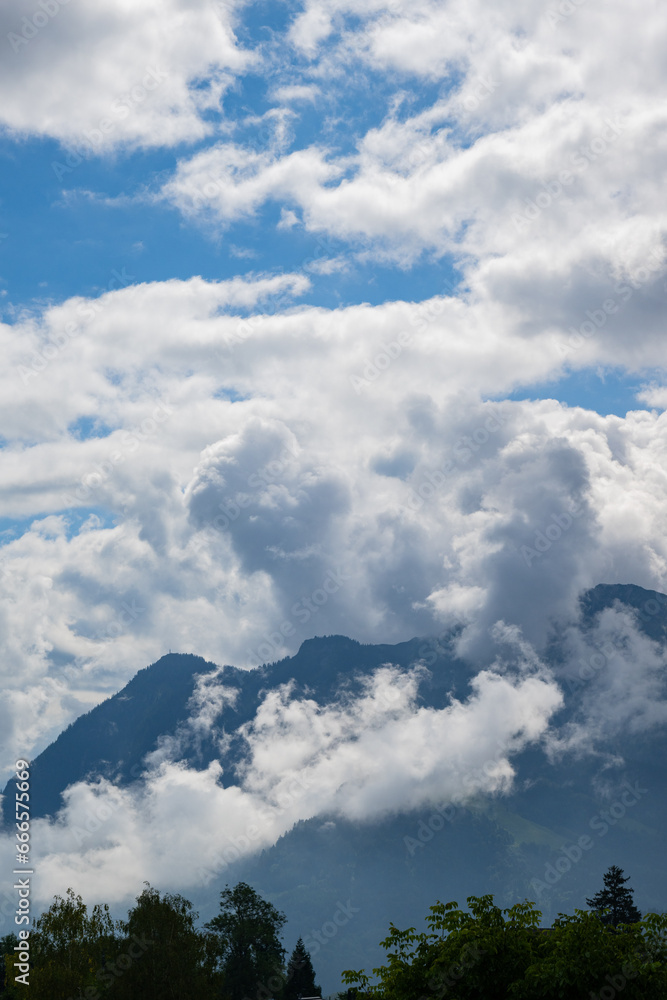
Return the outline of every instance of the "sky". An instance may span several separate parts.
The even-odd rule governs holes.
[[[69,723],[171,649],[246,668],[290,654],[312,635],[342,633],[364,642],[393,642],[463,624],[460,649],[483,673],[497,661],[500,622],[540,655],[554,619],[572,619],[581,592],[601,582],[667,589],[664,519],[667,478],[665,99],[667,17],[656,0],[553,0],[301,0],[297,3],[190,0],[5,0],[0,10],[0,525],[1,760],[7,775],[16,756],[35,756]],[[534,718],[546,720],[559,700],[537,686]]]

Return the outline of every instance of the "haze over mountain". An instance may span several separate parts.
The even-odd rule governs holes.
[[[32,790],[42,894],[69,884],[120,904],[134,891],[139,872],[163,887],[185,892],[207,917],[214,913],[220,888],[243,877],[288,913],[288,935],[302,934],[332,990],[342,968],[374,961],[389,920],[405,926],[420,921],[432,902],[492,891],[506,905],[525,897],[538,900],[547,922],[559,911],[583,906],[609,864],[619,862],[631,873],[640,909],[666,909],[667,749],[667,597],[636,586],[598,586],[583,596],[579,621],[552,629],[548,653],[541,662],[514,629],[497,638],[506,655],[481,674],[456,653],[457,628],[435,639],[415,639],[395,645],[365,645],[338,635],[307,640],[295,656],[251,670],[217,666],[199,657],[172,653],[140,671],[121,691],[76,721],[32,763]]]

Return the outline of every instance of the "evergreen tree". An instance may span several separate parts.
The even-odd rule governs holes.
[[[634,904],[633,897],[634,890],[625,888],[624,884],[629,881],[629,877],[623,877],[624,873],[620,867],[612,865],[603,876],[604,889],[600,890],[591,898],[586,899],[587,905],[597,912],[603,923],[615,927],[623,923],[638,923],[641,919],[641,914]]]
[[[315,982],[315,974],[309,953],[305,948],[302,938],[300,937],[292,953],[287,966],[285,987],[282,996],[282,1000],[297,1000],[301,998],[321,996],[321,988]]]

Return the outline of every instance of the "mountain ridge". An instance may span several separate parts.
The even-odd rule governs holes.
[[[157,748],[160,738],[175,732],[185,720],[198,678],[217,671],[222,681],[238,686],[240,694],[235,706],[223,710],[222,723],[230,723],[233,731],[252,718],[264,690],[293,682],[296,694],[315,698],[320,704],[347,685],[351,694],[360,690],[360,678],[387,662],[406,669],[420,661],[427,663],[432,675],[419,687],[422,699],[427,691],[431,707],[442,708],[452,690],[459,698],[469,693],[468,682],[475,668],[459,659],[450,648],[455,629],[439,637],[417,637],[395,644],[364,644],[346,636],[334,635],[307,638],[294,655],[247,670],[230,665],[220,666],[192,653],[168,653],[138,672],[122,689],[79,717],[32,761],[34,817],[54,815],[62,805],[61,797],[66,787],[74,782],[102,777],[124,784],[139,776],[143,757]],[[600,612],[618,602],[637,611],[640,628],[654,641],[667,642],[667,596],[630,584],[601,584],[581,595],[582,627],[589,627]],[[3,791],[3,822],[11,822],[9,807],[13,779],[9,780]],[[199,763],[204,766],[214,759],[214,750],[205,747],[200,752]],[[226,771],[223,783],[233,782],[233,775]]]

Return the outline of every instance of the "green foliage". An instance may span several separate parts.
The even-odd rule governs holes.
[[[493,904],[493,896],[468,897],[469,912],[461,910],[456,902],[438,903],[430,908],[430,915],[427,920],[430,931],[417,934],[414,927],[402,932],[392,925],[390,935],[381,944],[387,951],[388,965],[372,970],[380,981],[374,987],[363,973],[344,972],[344,981],[351,985],[357,984],[368,996],[396,1000],[412,1000],[449,995],[463,998],[484,996],[488,1000],[506,995],[502,984],[513,981],[532,959],[538,944],[538,936],[535,932],[541,914],[528,902],[517,904],[510,909],[502,910]]]
[[[103,980],[109,987],[114,1000],[196,1000],[213,995],[210,970],[207,966],[206,938],[194,927],[197,913],[193,912],[191,903],[178,894],[161,893],[146,882],[146,887],[137,898],[136,905],[129,911],[127,921],[118,923],[122,935],[114,961],[106,964]]]
[[[30,1000],[68,1000],[83,994],[92,997],[98,994],[96,976],[104,955],[115,947],[114,929],[108,906],[96,905],[90,915],[82,899],[70,887],[65,897],[55,896],[53,904],[37,921],[30,937],[30,948],[33,965],[30,974]]]
[[[178,894],[163,894],[147,884],[125,920],[114,926],[107,906],[96,905],[91,912],[71,888],[64,898],[56,896],[50,908],[37,921],[30,935],[31,967],[29,993],[32,1000],[265,1000],[321,995],[308,951],[300,937],[285,971],[279,934],[287,918],[243,881],[221,893],[221,912],[207,925],[208,933],[197,931],[191,903]],[[402,1000],[608,1000],[622,992],[622,1000],[665,1000],[667,996],[667,915],[648,914],[643,920],[615,927],[596,913],[577,909],[572,917],[561,914],[550,929],[540,928],[541,914],[529,900],[503,910],[495,905],[492,895],[468,896],[466,911],[453,902],[431,906],[424,932],[392,926],[383,944],[387,963],[373,970],[375,982],[362,971],[346,971],[342,978],[352,989],[339,1000],[344,1000]],[[29,995],[10,978],[1,993],[9,999]],[[8,964],[13,964],[14,934],[0,940]]]
[[[315,982],[315,974],[310,956],[300,936],[287,965],[285,985],[282,994],[282,1000],[297,1000],[301,997],[308,997],[321,996],[321,989]]]
[[[625,888],[625,883],[629,881],[629,877],[623,877],[624,873],[620,867],[612,864],[603,877],[604,888],[600,890],[591,898],[586,899],[587,904],[596,911],[602,922],[615,927],[622,923],[634,923],[641,920],[641,914],[634,904],[633,897],[633,890]]]
[[[4,1000],[16,995],[14,987],[14,973],[13,969],[15,958],[14,948],[18,943],[18,939],[15,934],[11,933],[0,939],[0,994],[2,994]]]
[[[551,932],[544,939],[535,962],[525,970],[523,981],[515,983],[509,996],[524,1000],[571,1000],[605,997],[623,991],[624,1000],[656,1000],[667,995],[664,936],[667,931],[667,918],[650,915],[642,922],[615,929],[603,923],[597,914],[576,909],[574,916],[559,915]]]
[[[215,935],[217,963],[222,973],[224,994],[230,1000],[241,1000],[258,997],[263,1000],[281,992],[285,978],[283,966],[285,951],[280,942],[279,934],[287,918],[269,902],[264,900],[246,883],[240,882],[231,890],[228,886],[221,894],[221,912],[205,926]]]
[[[402,931],[391,925],[390,935],[381,943],[387,953],[387,964],[374,970],[375,984],[363,971],[345,971],[343,981],[360,991],[366,1000],[474,1000],[588,1000],[623,990],[623,1000],[658,1000],[667,996],[667,916],[649,915],[643,922],[614,928],[604,924],[596,914],[577,910],[574,916],[560,915],[551,929],[539,929],[541,915],[528,900],[503,911],[493,904],[493,896],[468,897],[469,912],[462,911],[455,902],[432,905],[428,919],[429,932],[416,933],[414,928]]]

